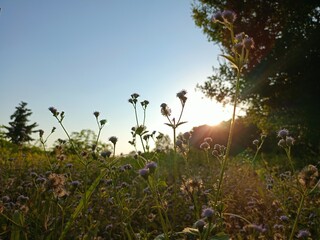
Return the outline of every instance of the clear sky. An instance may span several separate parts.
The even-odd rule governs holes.
[[[33,113],[29,122],[35,122],[48,134],[54,125],[58,130],[53,134],[49,143],[59,138],[66,138],[58,124],[47,108],[52,106],[66,113],[64,123],[69,132],[91,129],[97,132],[97,126],[92,112],[99,111],[102,118],[106,118],[108,122],[101,135],[101,140],[106,143],[111,136],[118,136],[117,152],[126,153],[135,149],[127,142],[131,139],[130,128],[136,125],[132,105],[127,101],[132,93],[139,93],[141,101],[146,100],[150,102],[147,111],[146,125],[150,131],[156,130],[171,135],[171,129],[165,125],[166,119],[160,114],[160,103],[167,103],[172,110],[172,118],[180,113],[180,103],[175,94],[183,89],[187,90],[188,99],[182,120],[189,122],[178,128],[178,132],[188,131],[194,126],[205,124],[211,125],[230,118],[231,113],[215,103],[205,98],[202,93],[195,91],[196,84],[204,82],[212,73],[212,66],[217,66],[218,47],[208,42],[206,37],[195,24],[191,16],[191,0],[160,0],[156,1],[144,0],[95,0],[91,1],[79,0],[57,1],[33,0],[2,0],[0,4],[1,9],[0,16],[0,125],[7,125],[15,108],[21,101],[25,101]],[[142,119],[142,110],[139,115]]]

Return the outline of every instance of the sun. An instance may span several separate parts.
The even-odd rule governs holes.
[[[186,106],[184,117],[188,122],[194,126],[206,125],[213,126],[217,125],[223,121],[226,121],[232,118],[232,106],[225,106],[213,100],[203,97],[203,94],[198,92],[192,92],[188,94],[188,100]]]

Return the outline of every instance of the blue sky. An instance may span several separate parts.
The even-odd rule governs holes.
[[[183,0],[165,0],[157,1],[137,0],[133,1],[103,0],[86,1],[82,0],[55,1],[15,0],[2,0],[0,6],[2,10],[0,14],[0,125],[7,125],[15,108],[21,101],[25,101],[33,113],[29,121],[35,122],[48,134],[53,126],[57,127],[57,131],[50,139],[49,144],[59,138],[66,138],[62,131],[47,108],[53,106],[60,111],[65,111],[66,115],[64,123],[69,132],[91,129],[98,132],[93,112],[99,111],[102,118],[106,118],[108,122],[101,135],[101,140],[107,143],[110,136],[118,136],[118,152],[126,153],[135,149],[127,143],[131,138],[130,130],[135,124],[134,112],[128,101],[132,93],[140,93],[140,100],[149,100],[146,124],[150,131],[156,130],[171,135],[171,129],[164,124],[167,120],[160,114],[160,104],[166,102],[172,109],[173,117],[180,113],[180,103],[175,94],[183,89],[188,91],[184,119],[188,123],[178,128],[178,132],[188,131],[194,126],[205,124],[212,125],[231,116],[230,111],[203,97],[202,93],[195,91],[196,84],[204,82],[212,73],[212,66],[217,66],[218,47],[208,42],[206,37],[195,24],[191,16],[191,1]]]

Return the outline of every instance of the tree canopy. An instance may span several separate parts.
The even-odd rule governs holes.
[[[247,1],[229,0],[225,1],[219,0],[197,0],[193,5],[193,17],[196,25],[203,29],[209,40],[219,44],[223,53],[230,53],[230,44],[227,32],[221,26],[212,22],[211,18],[215,12],[226,9],[235,11],[238,15],[235,24],[235,33],[244,32],[255,39],[255,48],[250,55],[250,59],[242,80],[241,99],[248,106],[247,111],[248,118],[266,132],[273,132],[282,127],[287,127],[295,131],[303,141],[313,147],[313,150],[319,151],[320,119],[320,110],[319,106],[320,98],[320,83],[317,70],[320,62],[320,2],[313,0],[302,1],[268,0],[264,1],[258,0]],[[198,84],[198,88],[207,96],[222,102],[226,102],[231,99],[234,89],[234,81],[233,72],[229,70],[225,63],[221,62],[220,66],[214,69],[214,75],[209,77],[204,83]]]
[[[7,138],[9,138],[11,142],[16,144],[21,145],[26,142],[32,141],[31,134],[35,132],[33,129],[37,127],[37,123],[34,123],[29,125],[27,124],[29,121],[28,116],[29,118],[31,114],[32,116],[32,111],[26,107],[27,103],[22,101],[16,108],[16,111],[10,116],[11,122],[9,122],[9,126],[4,126],[4,128],[8,131],[5,133]]]

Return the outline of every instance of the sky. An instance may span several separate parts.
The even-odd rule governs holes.
[[[28,102],[27,106],[32,112],[29,123],[37,122],[38,128],[45,131],[45,136],[49,134],[53,126],[58,129],[48,140],[49,147],[58,138],[66,139],[66,135],[47,108],[52,107],[65,112],[64,125],[69,133],[86,129],[91,129],[97,133],[98,129],[93,112],[99,110],[101,119],[107,119],[107,125],[103,128],[100,140],[107,143],[110,136],[116,136],[118,140],[116,152],[127,153],[135,149],[127,142],[131,139],[130,129],[136,125],[133,107],[128,101],[132,93],[140,94],[139,101],[148,100],[150,103],[147,109],[146,126],[149,131],[159,131],[172,137],[172,129],[165,125],[167,121],[160,111],[160,105],[165,102],[172,110],[172,117],[178,118],[181,108],[180,100],[175,95],[182,90],[186,90],[188,98],[182,119],[188,122],[178,128],[177,132],[186,132],[197,126],[205,124],[214,125],[231,118],[231,110],[207,98],[199,91],[195,90],[197,84],[203,83],[212,73],[212,66],[218,66],[219,47],[207,39],[200,28],[195,25],[191,15],[191,0],[163,0],[159,1],[137,0],[98,0],[88,1],[82,0],[54,1],[32,0],[2,0],[0,4],[0,125],[7,125],[16,107],[21,101]],[[142,109],[138,106],[139,117],[142,121]],[[36,140],[39,135],[33,135]],[[138,144],[138,150],[142,150]]]

